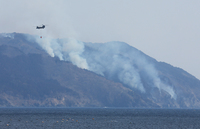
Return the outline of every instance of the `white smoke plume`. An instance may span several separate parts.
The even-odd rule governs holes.
[[[84,44],[81,42],[71,38],[72,39],[54,39],[47,37],[43,38],[39,38],[38,36],[36,37],[35,38],[36,42],[51,56],[53,57],[56,56],[61,60],[69,61],[81,68],[86,69],[88,69],[88,65],[86,59],[82,58],[81,55],[84,50]]]
[[[110,43],[100,44],[94,44],[88,43],[85,45],[94,50],[93,51],[89,50],[85,50],[83,57],[85,57],[87,60],[88,65],[90,70],[102,75],[106,75],[109,78],[118,78],[119,81],[129,86],[137,89],[144,93],[146,92],[146,90],[143,83],[142,82],[142,76],[141,72],[145,73],[145,74],[153,84],[153,86],[158,88],[160,91],[163,90],[170,94],[171,97],[175,99],[176,95],[172,87],[163,83],[160,79],[158,75],[157,71],[151,63],[146,60],[145,56],[141,52],[134,48],[124,43],[118,42],[108,42]]]
[[[141,52],[134,48],[124,43],[118,42],[113,42],[102,44],[84,43],[71,38],[69,39],[54,39],[46,37],[41,39],[37,35],[36,41],[51,57],[57,56],[61,60],[69,61],[80,68],[87,69],[101,75],[111,79],[117,80],[130,87],[137,89],[143,93],[147,92],[146,91],[145,87],[142,81],[142,73],[153,83],[153,87],[157,87],[160,91],[162,90],[166,91],[172,98],[176,99],[176,95],[172,87],[162,82],[158,75],[157,71],[151,63],[146,60],[145,56]]]
[[[14,34],[10,33],[0,33],[0,38],[2,36],[3,37],[7,37],[13,39],[14,39]]]

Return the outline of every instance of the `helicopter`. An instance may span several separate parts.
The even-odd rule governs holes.
[[[40,26],[36,26],[36,29],[44,29],[45,27],[45,25],[43,24]],[[39,32],[42,33],[42,31]],[[39,37],[42,38],[42,36]]]
[[[45,27],[46,26],[42,24],[42,26],[36,26],[36,29],[44,29]]]

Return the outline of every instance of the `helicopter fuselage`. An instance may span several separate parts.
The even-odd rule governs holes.
[[[45,27],[45,25],[41,25],[43,26],[37,26],[36,29],[44,29]]]

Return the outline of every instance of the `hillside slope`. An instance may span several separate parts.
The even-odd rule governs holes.
[[[100,43],[96,44],[92,43],[85,43],[85,52],[81,55],[87,60],[88,64],[93,71],[99,74],[101,74],[105,77],[116,82],[120,82],[126,87],[132,89],[136,92],[142,93],[142,96],[152,101],[161,107],[196,108],[200,108],[200,97],[199,93],[200,89],[200,81],[196,78],[182,69],[173,66],[169,64],[163,62],[159,62],[133,47],[125,43],[121,42],[109,42],[104,44]]]
[[[62,107],[114,107],[161,108],[200,108],[200,96],[198,93],[200,90],[200,81],[182,69],[174,67],[164,62],[159,62],[133,47],[123,42],[93,43],[83,43],[79,41],[68,39],[38,39],[33,36],[25,34],[11,33],[13,34],[1,34],[0,39],[0,106],[5,107],[9,106],[13,107],[53,107],[57,106]]]
[[[133,91],[125,87],[121,83],[116,83],[94,73],[84,69],[81,69],[69,62],[64,61],[60,61],[57,57],[51,57],[36,44],[28,42],[26,39],[26,37],[21,34],[14,33],[14,38],[5,36],[0,38],[0,106],[3,107],[11,106],[18,107],[52,107],[56,106],[63,107],[149,107],[157,107],[157,105],[148,100],[146,100],[139,95],[134,93]]]

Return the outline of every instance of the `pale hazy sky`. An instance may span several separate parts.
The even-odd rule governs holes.
[[[159,61],[162,61],[183,69],[200,79],[200,50],[200,0],[0,0],[0,33],[4,33],[17,32],[41,35],[39,34],[57,37],[72,37],[82,41],[91,42],[123,41],[140,50]],[[48,24],[45,30],[41,31],[35,29],[35,25]]]

